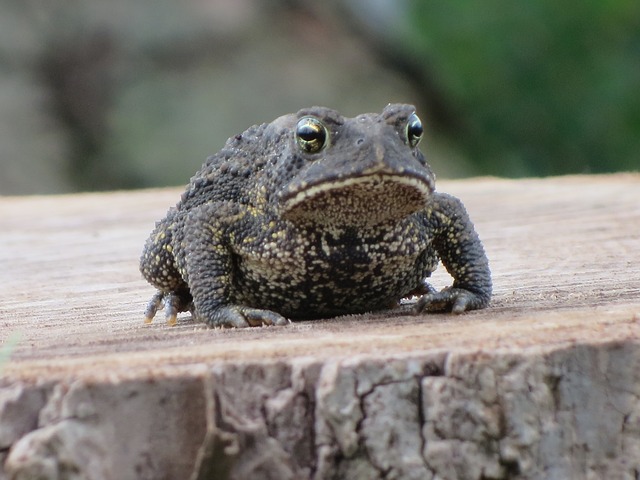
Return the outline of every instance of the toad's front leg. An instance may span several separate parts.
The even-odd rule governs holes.
[[[416,305],[416,311],[450,311],[460,313],[469,310],[485,308],[489,303],[492,292],[492,282],[488,261],[481,242],[463,205],[457,198],[445,194],[435,193],[426,212],[426,228],[433,233],[433,245],[446,269],[454,279],[453,285],[438,292],[431,292],[421,297]]]
[[[234,275],[231,249],[229,243],[229,226],[238,224],[243,215],[235,206],[217,203],[202,205],[190,212],[185,220],[183,234],[175,240],[181,243],[173,248],[180,253],[175,257],[181,274],[188,284],[193,299],[194,317],[213,327],[243,327],[267,325],[285,325],[290,322],[282,315],[269,310],[231,303],[229,299],[230,283]]]

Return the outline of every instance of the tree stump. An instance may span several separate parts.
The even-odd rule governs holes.
[[[138,274],[138,256],[153,225],[178,198],[180,190],[170,189],[45,197],[0,197],[0,284],[4,288],[0,308],[0,479],[552,479],[640,479],[640,174],[517,180],[487,178],[439,182],[439,189],[462,198],[488,251],[496,291],[490,308],[457,316],[446,314],[411,315],[411,304],[384,312],[294,323],[290,326],[243,329],[210,329],[183,314],[174,328],[159,321],[143,324],[143,309],[153,290]],[[439,289],[451,281],[441,268],[432,279]]]

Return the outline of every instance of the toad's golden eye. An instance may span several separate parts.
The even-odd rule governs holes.
[[[296,133],[296,140],[300,148],[307,153],[318,153],[328,142],[328,133],[326,128],[321,121],[313,117],[304,117],[297,122]]]
[[[424,132],[423,126],[421,121],[417,115],[414,112],[408,119],[406,129],[406,135],[408,143],[411,147],[415,147],[419,144]]]

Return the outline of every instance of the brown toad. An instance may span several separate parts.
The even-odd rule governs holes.
[[[421,295],[415,310],[462,312],[487,306],[493,289],[488,262],[481,243],[461,201],[434,190],[434,176],[418,146],[424,129],[412,105],[390,104],[381,113],[346,118],[330,108],[314,107],[281,117],[229,139],[222,150],[208,159],[190,182],[177,205],[158,224],[145,245],[140,267],[145,278],[159,290],[147,307],[146,318],[151,321],[159,308],[165,307],[167,322],[174,324],[178,312],[190,310],[195,318],[213,326],[285,325],[289,319],[316,318],[386,309],[408,296]],[[437,292],[424,281],[435,269],[440,259],[454,280],[452,286]]]

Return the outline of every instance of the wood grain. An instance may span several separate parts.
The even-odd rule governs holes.
[[[0,338],[4,341],[12,335],[18,339],[2,375],[16,377],[46,375],[96,375],[125,366],[128,374],[139,367],[146,376],[151,369],[200,361],[285,357],[314,354],[320,357],[442,348],[502,348],[553,345],[574,341],[599,341],[637,335],[640,310],[640,174],[521,180],[482,179],[440,182],[439,189],[459,196],[465,203],[485,245],[493,273],[495,293],[490,309],[461,316],[439,315],[411,316],[398,311],[296,323],[288,327],[239,330],[209,329],[183,315],[176,327],[167,327],[160,318],[150,325],[143,324],[142,311],[153,290],[138,273],[138,259],[144,242],[153,225],[179,197],[180,189],[171,189],[45,197],[0,197],[0,285],[4,285],[0,308]],[[433,278],[437,287],[445,286],[450,280],[441,267]]]

